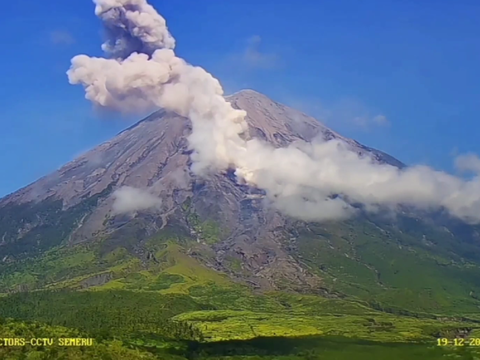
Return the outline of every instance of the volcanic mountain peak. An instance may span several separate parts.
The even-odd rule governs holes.
[[[277,146],[286,146],[294,140],[293,137],[308,141],[310,141],[316,136],[327,129],[315,119],[305,114],[274,101],[264,95],[252,90],[243,90],[225,98],[234,106],[234,108],[245,110],[247,114],[246,120],[249,126],[251,136],[260,138]]]
[[[146,263],[152,257],[149,243],[159,238],[187,243],[185,255],[198,260],[203,264],[259,288],[274,289],[286,284],[290,287],[324,293],[325,279],[330,279],[333,289],[339,275],[345,290],[351,291],[350,280],[383,291],[384,284],[379,271],[369,261],[375,261],[383,273],[388,268],[377,255],[396,251],[415,262],[420,238],[439,256],[448,255],[445,261],[463,261],[459,256],[480,257],[479,250],[472,244],[478,240],[472,235],[458,247],[457,234],[464,235],[475,230],[456,223],[449,227],[449,232],[436,225],[432,227],[404,214],[396,225],[367,215],[344,222],[338,221],[318,223],[293,219],[269,205],[265,191],[239,182],[232,170],[201,177],[195,176],[190,169],[191,162],[188,138],[192,130],[191,121],[177,114],[160,110],[34,183],[0,200],[0,258],[15,264],[18,259],[50,249],[58,245],[97,244],[101,249],[99,257],[121,248]],[[249,133],[245,136],[262,139],[275,147],[284,147],[296,141],[309,141],[317,138],[341,140],[359,154],[368,154],[378,161],[400,167],[405,166],[394,158],[339,135],[310,116],[281,104],[250,89],[226,97],[233,107],[246,110]],[[355,269],[344,279],[345,260]],[[355,280],[350,279],[356,271],[366,276]],[[430,247],[433,241],[442,242],[438,247]],[[457,249],[461,255],[453,255],[449,249]],[[413,245],[417,251],[408,250]]]
[[[332,130],[313,117],[302,112],[277,102],[260,93],[253,90],[247,89],[238,92],[226,97],[233,107],[247,111],[247,115],[246,120],[249,126],[250,131],[250,135],[267,141],[277,147],[281,147],[286,146],[296,140],[302,140],[310,142],[316,138],[320,138],[325,141],[336,139],[348,144],[351,150],[361,155],[369,154],[380,163],[386,163],[401,168],[406,166],[398,160],[380,151],[363,145],[352,139],[343,136]]]
[[[187,138],[191,130],[190,120],[177,115],[160,110],[122,132],[112,139],[96,147],[63,166],[58,170],[40,179],[34,183],[8,196],[0,201],[0,206],[11,202],[18,203],[43,200],[51,196],[62,199],[67,207],[78,202],[82,198],[94,195],[104,190],[111,184],[118,186],[126,185],[143,188],[150,186],[168,172],[182,168],[187,169],[189,163]],[[401,166],[400,162],[376,150],[365,147],[353,140],[342,137],[313,118],[301,112],[276,102],[264,95],[252,90],[243,90],[227,97],[233,107],[246,110],[250,136],[265,140],[277,147],[283,147],[296,140],[310,141],[314,138],[320,136],[327,140],[335,138],[343,140],[348,143],[359,153],[369,152],[383,161]]]

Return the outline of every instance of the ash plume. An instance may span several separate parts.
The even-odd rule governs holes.
[[[390,165],[380,164],[371,158],[359,156],[340,140],[316,141],[277,149],[257,139],[243,140],[241,135],[248,130],[245,111],[235,109],[225,100],[220,82],[203,69],[189,64],[174,54],[175,41],[168,31],[165,20],[144,0],[95,0],[96,14],[104,23],[108,40],[103,46],[107,58],[98,58],[81,55],[74,57],[68,75],[71,84],[80,84],[85,88],[86,98],[98,106],[125,112],[134,112],[164,108],[189,118],[192,122],[192,133],[188,139],[192,151],[192,171],[199,175],[235,167],[237,176],[245,182],[265,189],[270,202],[280,210],[291,216],[308,220],[337,219],[354,215],[355,210],[350,204],[361,203],[374,212],[379,206],[394,209],[400,204],[411,205],[422,209],[443,208],[451,214],[471,223],[480,223],[480,179],[477,175],[469,181],[423,166],[410,167],[402,170]]]
[[[94,12],[102,21],[104,25],[107,37],[107,41],[102,45],[102,49],[114,58],[125,58],[134,52],[147,54],[151,55],[156,49],[163,48],[175,48],[175,41],[169,32],[167,28],[165,19],[150,5],[146,1],[138,0],[95,0],[96,7]]]

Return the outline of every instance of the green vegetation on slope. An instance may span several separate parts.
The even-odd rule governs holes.
[[[449,258],[443,248],[438,252],[432,244],[430,251],[418,239],[414,242],[409,235],[393,229],[388,233],[371,223],[350,221],[341,224],[311,225],[309,232],[303,232],[298,241],[298,252],[294,255],[304,264],[323,278],[331,290],[339,291],[352,297],[366,301],[376,308],[392,312],[416,312],[440,314],[463,315],[477,312],[480,304],[476,294],[480,294],[480,264],[465,261],[453,252]]]
[[[57,326],[50,326],[37,322],[26,322],[14,321],[11,319],[0,319],[1,344],[0,349],[0,359],[5,360],[96,360],[159,360],[160,358],[148,352],[130,348],[120,341],[116,340],[105,340],[93,339],[91,346],[62,346],[59,339],[64,338],[77,338],[90,339],[90,334],[73,329]],[[53,345],[42,345],[34,346],[30,345],[18,346],[3,346],[5,339],[23,339],[28,342],[31,339],[47,339],[52,340]],[[185,358],[166,354],[162,354],[161,360],[180,360]]]
[[[6,360],[168,360],[256,360],[260,359],[277,360],[333,359],[340,360],[381,360],[386,359],[433,360],[444,359],[471,360],[476,358],[480,353],[473,348],[442,348],[424,344],[397,344],[360,341],[328,336],[284,338],[280,337],[260,338],[244,341],[229,341],[205,343],[191,342],[167,342],[156,339],[144,339],[140,337],[130,340],[109,340],[94,338],[91,346],[77,346],[69,347],[61,346],[59,338],[90,338],[90,334],[73,329],[57,326],[51,326],[36,322],[22,322],[4,318],[0,323],[0,331],[3,339],[53,339],[53,346],[34,346],[30,345],[20,346],[0,346],[0,358]]]
[[[370,223],[351,222],[341,224],[311,225],[309,231],[301,233],[292,255],[323,278],[325,288],[348,295],[340,299],[328,299],[313,295],[278,292],[255,294],[247,286],[232,282],[227,276],[208,268],[187,253],[194,252],[201,258],[212,257],[207,245],[217,243],[220,233],[215,223],[196,223],[204,245],[164,232],[141,244],[148,255],[140,259],[131,252],[135,241],[135,228],[127,229],[122,235],[74,246],[57,246],[36,256],[0,265],[0,288],[1,292],[22,291],[0,297],[0,317],[12,317],[20,321],[40,321],[50,328],[67,327],[95,337],[105,353],[130,355],[101,355],[112,360],[124,356],[166,359],[171,357],[197,359],[248,359],[309,359],[334,358],[379,359],[392,353],[391,358],[436,359],[443,355],[471,359],[475,349],[441,349],[434,346],[438,336],[454,337],[463,331],[472,334],[480,333],[480,326],[474,314],[478,308],[477,265],[445,251],[428,251],[428,245],[416,246],[410,235],[391,229],[389,234]],[[231,258],[230,268],[241,268],[237,259]],[[58,353],[38,359],[57,358]],[[36,289],[52,289],[48,291],[31,291]]]
[[[89,275],[105,272],[132,261],[133,257],[125,249],[120,247],[103,256],[99,256],[99,243],[95,242],[74,246],[76,247],[64,246],[58,246],[47,251],[37,257],[22,259],[11,263],[7,262],[0,265],[0,291],[5,292],[16,290],[32,290],[45,287],[51,284],[71,280],[77,278],[79,281],[90,277]]]
[[[282,359],[286,360],[315,359],[381,359],[387,357],[393,359],[437,359],[442,358],[473,359],[476,349],[436,348],[436,337],[441,336],[453,337],[458,329],[471,329],[476,325],[464,322],[424,320],[384,314],[353,304],[348,307],[341,301],[322,299],[317,297],[279,294],[255,297],[256,309],[252,311],[246,309],[226,310],[201,305],[185,295],[163,295],[153,292],[141,292],[104,290],[100,291],[44,291],[11,295],[0,299],[0,315],[16,317],[16,322],[7,321],[11,330],[6,330],[0,322],[2,337],[95,337],[95,346],[80,348],[44,347],[0,348],[0,355],[9,354],[11,359],[22,359],[20,352],[27,359],[186,359],[243,359]],[[32,318],[43,320],[50,325],[23,323]],[[229,303],[228,295],[223,302]],[[208,342],[197,342],[204,339]]]
[[[0,299],[0,316],[14,318],[29,321],[37,320],[49,324],[78,328],[98,337],[105,334],[125,337],[129,334],[139,332],[160,335],[166,337],[184,339],[200,339],[201,335],[196,329],[183,322],[168,320],[178,314],[193,311],[208,309],[213,307],[197,303],[190,297],[180,294],[160,295],[162,294],[124,291],[76,291],[60,290],[58,291],[41,291],[30,293],[18,293]],[[111,334],[113,328],[115,333]]]
[[[113,187],[109,186],[103,191],[82,201],[78,204],[63,211],[63,201],[51,198],[49,198],[37,203],[33,202],[21,204],[8,204],[0,209],[0,231],[3,243],[0,249],[0,258],[5,260],[10,257],[19,258],[45,251],[62,243],[82,219],[85,216],[95,207],[100,199],[108,195],[111,191]]]

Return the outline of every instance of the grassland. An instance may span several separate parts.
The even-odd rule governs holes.
[[[435,340],[439,337],[453,338],[462,334],[480,337],[480,318],[477,314],[476,281],[477,267],[473,262],[412,246],[383,238],[372,228],[317,229],[316,238],[305,236],[299,237],[297,257],[310,270],[319,274],[329,289],[349,295],[344,298],[326,298],[313,295],[284,292],[254,292],[247,286],[234,282],[227,276],[209,268],[187,254],[192,249],[199,251],[214,240],[217,229],[214,224],[196,224],[202,226],[204,245],[163,236],[150,239],[144,246],[153,255],[143,261],[120,245],[108,251],[101,241],[73,246],[57,246],[36,257],[0,265],[0,285],[3,295],[0,299],[0,318],[13,318],[9,326],[18,326],[16,333],[21,334],[36,326],[56,334],[61,329],[94,337],[105,354],[105,359],[139,358],[152,359],[367,359],[471,359],[480,358],[475,348],[438,347]],[[66,359],[84,359],[90,349],[83,352],[58,350],[57,355],[26,349],[37,354],[24,359],[56,359],[63,353]],[[232,258],[232,267],[241,265]]]
[[[344,224],[329,224],[317,227],[311,226],[311,232],[303,234],[298,240],[298,251],[294,256],[311,270],[322,277],[329,288],[362,300],[376,308],[392,312],[406,312],[456,315],[477,314],[480,304],[478,294],[480,294],[480,267],[478,262],[458,255],[464,245],[458,240],[457,252],[447,250],[446,242],[453,241],[444,233],[434,233],[430,239],[423,235],[406,233],[392,227],[388,233],[371,223],[350,221]],[[443,242],[443,247],[433,243],[433,239],[439,243]],[[423,232],[428,234],[428,228]]]

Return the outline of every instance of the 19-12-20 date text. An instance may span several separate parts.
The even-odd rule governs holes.
[[[440,346],[479,346],[480,348],[480,338],[456,338],[452,339],[444,338],[438,338],[437,341],[437,345]]]

